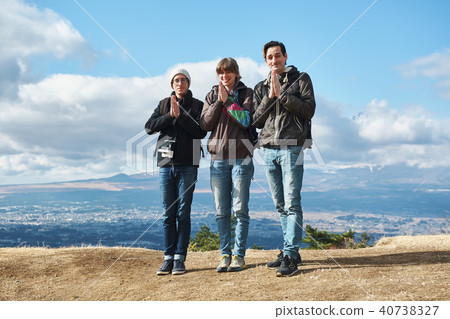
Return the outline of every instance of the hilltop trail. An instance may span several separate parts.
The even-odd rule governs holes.
[[[355,250],[301,251],[304,264],[297,275],[289,278],[277,278],[274,270],[267,269],[264,263],[275,258],[279,251],[269,250],[248,250],[246,258],[247,268],[243,271],[235,273],[215,273],[218,262],[219,252],[189,253],[186,265],[188,272],[180,276],[156,276],[155,272],[162,264],[162,252],[138,248],[131,248],[118,260],[126,248],[91,247],[51,249],[45,248],[0,248],[0,300],[77,300],[81,295],[81,300],[281,300],[450,300],[449,282],[450,264],[450,235],[383,238],[375,247]],[[112,267],[102,276],[108,267]]]

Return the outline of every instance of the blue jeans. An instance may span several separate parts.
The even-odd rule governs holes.
[[[162,201],[162,205],[164,210],[163,219],[163,223],[165,243],[165,259],[179,259],[185,261],[190,238],[191,226],[191,221],[190,217],[193,194],[195,188],[195,184],[197,180],[197,167],[187,166],[174,166],[172,167],[162,167],[159,172],[160,178],[160,186]]]
[[[264,148],[264,157],[266,174],[269,184],[275,206],[279,213],[283,233],[284,243],[284,254],[288,255],[292,258],[297,258],[299,249],[302,241],[303,215],[301,204],[301,193],[303,174],[303,152],[301,146],[288,146],[280,149],[274,148]]]
[[[250,219],[248,205],[251,180],[254,172],[253,160],[249,157],[245,159],[213,160],[210,167],[210,181],[216,209],[216,218],[219,234],[221,255],[231,255],[231,207],[233,206],[234,214],[236,218],[234,254],[240,257],[244,257],[245,253]]]

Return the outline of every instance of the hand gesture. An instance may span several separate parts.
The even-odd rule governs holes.
[[[281,95],[281,86],[279,80],[275,71],[272,71],[270,89],[269,94],[269,98],[280,97]]]
[[[218,99],[220,101],[223,103],[228,99],[228,93],[225,87],[222,83],[223,82],[219,82],[219,86]]]
[[[177,118],[179,116],[180,112],[180,108],[179,104],[176,99],[175,95],[172,95],[171,100],[171,107],[170,112],[171,116]]]

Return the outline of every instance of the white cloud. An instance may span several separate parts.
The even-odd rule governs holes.
[[[152,78],[139,78],[99,77],[71,74],[53,74],[39,80],[33,79],[31,57],[37,54],[49,54],[58,59],[70,59],[74,56],[83,56],[86,61],[95,59],[95,53],[71,23],[50,10],[39,10],[20,1],[6,0],[0,13],[0,34],[5,45],[0,52],[0,129],[0,184],[61,181],[100,177],[118,173],[126,162],[126,141],[141,130],[160,100],[170,94],[169,75],[174,67],[184,67],[190,72],[192,80],[191,90],[196,98],[202,100],[217,81],[215,69],[219,59],[208,61],[175,65],[163,74]],[[373,100],[365,106],[360,115],[352,119],[344,115],[345,106],[328,100],[317,92],[317,111],[313,121],[313,137],[317,148],[328,166],[341,167],[347,166],[404,164],[425,167],[448,166],[450,162],[450,124],[448,119],[433,119],[422,109],[418,108],[399,111],[384,101]],[[439,80],[438,86],[444,89],[450,87],[450,79],[446,57],[450,55],[448,50],[420,61],[414,61],[411,76],[425,76]],[[248,57],[237,58],[243,82],[252,87],[267,76],[268,70],[264,63],[259,64]]]
[[[387,101],[383,100],[379,101],[373,99],[366,107],[364,113],[356,120],[360,127],[359,133],[361,137],[373,143],[382,144],[397,144],[401,143],[408,144],[424,144],[431,143],[435,135],[439,135],[440,126],[438,121],[430,119],[424,111],[417,108],[408,110],[403,113],[395,109],[389,107]]]
[[[372,100],[358,116],[354,117],[353,124],[356,128],[357,135],[349,135],[345,138],[353,143],[343,144],[331,154],[342,152],[352,154],[353,158],[352,165],[363,163],[371,165],[391,165],[402,164],[412,166],[431,168],[432,167],[448,167],[450,162],[450,132],[448,119],[433,120],[423,108],[411,108],[400,111],[389,106],[388,102],[384,100]],[[331,162],[336,163],[336,158],[333,154]],[[330,146],[337,143],[333,142]],[[348,123],[345,125],[353,125]]]
[[[2,39],[7,41],[8,45],[2,46],[2,55],[13,57],[26,57],[34,54],[51,53],[58,59],[62,59],[75,54],[82,54],[86,58],[92,58],[93,51],[82,36],[72,25],[68,20],[62,17],[50,9],[40,10],[21,1],[17,0],[4,0],[2,4],[2,9],[0,13],[0,32],[2,35]]]
[[[0,76],[0,94],[14,99],[18,84],[28,82],[33,78],[32,72],[33,68],[29,58],[34,55],[51,55],[58,59],[75,58],[81,58],[83,63],[90,64],[96,60],[96,54],[87,42],[68,20],[49,9],[41,10],[18,0],[3,0],[0,12],[0,35],[3,44],[0,53],[0,68],[2,72]]]
[[[0,101],[0,127],[2,127],[0,149],[0,165],[3,184],[8,183],[79,179],[106,176],[119,172],[125,163],[125,145],[127,140],[141,130],[159,101],[170,92],[169,79],[170,68],[165,74],[152,78],[105,78],[88,76],[55,74],[33,84],[20,84],[17,101]],[[374,100],[368,103],[360,115],[353,118],[344,117],[345,106],[327,100],[319,95],[317,99],[317,111],[313,121],[313,135],[315,143],[328,167],[339,167],[343,165],[384,165],[403,164],[424,167],[447,166],[450,161],[450,124],[448,120],[432,120],[423,109],[418,108],[399,111],[389,106],[386,100]],[[214,72],[217,60],[178,65],[188,69],[191,74],[193,94],[201,100],[217,80]],[[238,60],[244,79],[263,79],[267,70],[249,59]],[[162,85],[163,91],[154,81]]]
[[[151,78],[114,78],[63,74],[54,74],[38,82],[19,85],[16,101],[0,100],[0,125],[3,137],[0,149],[6,151],[0,154],[0,166],[3,183],[33,182],[51,180],[64,180],[89,178],[118,173],[125,162],[126,140],[143,129],[144,125],[161,99],[169,95],[171,91],[169,77],[171,67],[165,74]],[[218,60],[197,63],[190,63],[174,66],[187,68],[191,74],[193,95],[202,101],[216,81],[215,68]],[[244,79],[261,79],[261,68],[251,59],[238,59]]]
[[[321,153],[325,163],[338,162],[345,162],[352,163],[361,160],[361,154],[369,149],[367,143],[359,137],[359,129],[357,123],[344,115],[345,106],[338,103],[331,102],[316,93],[316,112],[312,121],[312,136],[314,141],[314,145]]]
[[[51,170],[61,170],[60,177],[72,171],[77,175],[84,171],[88,173],[87,167],[97,167],[98,171],[89,173],[94,174],[103,171],[102,166],[108,166],[111,172],[123,164],[126,139],[143,128],[146,120],[156,105],[157,99],[162,97],[161,91],[150,79],[134,78],[97,78],[86,76],[58,74],[45,79],[35,84],[26,84],[19,87],[18,100],[1,102],[0,124],[3,135],[7,135],[9,141],[4,148],[9,148],[11,153],[20,153],[15,155],[5,155],[9,160],[1,162],[2,169],[14,171],[17,176],[28,176],[30,169],[21,169],[25,165],[31,165],[37,162],[42,163],[41,155],[46,157],[46,166]],[[22,156],[29,159],[25,163]]]
[[[421,168],[425,168],[448,167],[450,162],[450,143],[444,144],[432,144],[428,145],[418,144],[392,144],[381,147],[375,147],[370,150],[369,154],[381,164],[386,166],[390,165],[405,164],[409,166],[415,166]]]
[[[221,58],[219,58],[212,60],[199,63],[188,63],[178,64],[168,70],[170,71],[175,68],[182,67],[188,70],[192,78],[191,89],[195,97],[201,100],[203,100],[206,95],[211,89],[213,85],[217,84],[216,67]],[[242,77],[241,81],[245,83],[249,87],[253,88],[258,82],[267,77],[268,69],[265,64],[260,64],[247,57],[235,58],[239,66],[239,70]],[[170,72],[166,72],[167,78]]]
[[[447,78],[450,76],[450,49],[447,48],[441,52],[436,52],[424,57],[422,57],[415,59],[409,63],[404,65],[398,66],[398,68],[404,76],[410,77],[414,77],[421,76],[432,78],[432,79]]]
[[[356,167],[363,165],[393,165],[400,164],[421,167],[448,167],[450,163],[450,119],[432,119],[423,108],[411,108],[400,111],[390,107],[386,100],[373,100],[365,106],[363,111],[352,119],[344,116],[345,106],[325,100],[319,96],[317,100],[317,110],[313,122],[313,132],[314,144],[320,151],[322,157],[326,164],[325,169],[339,168],[351,166]]]
[[[2,184],[23,182],[62,181],[106,176],[118,173],[125,164],[126,141],[141,130],[160,100],[170,93],[169,78],[170,68],[165,74],[152,78],[114,78],[59,74],[52,75],[39,82],[19,85],[17,101],[0,100],[0,125],[1,129],[0,162]],[[392,108],[387,101],[374,100],[367,104],[360,115],[353,118],[345,117],[345,106],[329,101],[317,95],[317,111],[313,121],[313,135],[315,144],[329,168],[356,165],[386,165],[403,164],[424,167],[449,166],[450,160],[450,124],[448,120],[434,120],[421,108],[412,108],[401,111]],[[191,74],[193,94],[201,100],[217,80],[214,71],[217,60],[177,65],[188,69]],[[266,75],[266,68],[249,59],[238,59],[244,79],[248,79],[251,86]]]
[[[406,64],[395,67],[401,72],[404,77],[413,78],[422,77],[431,79],[436,82],[435,86],[438,88],[440,96],[444,99],[450,100],[450,47],[440,52],[435,52],[427,56],[418,58]]]

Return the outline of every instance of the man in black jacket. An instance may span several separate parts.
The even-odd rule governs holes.
[[[191,228],[190,212],[200,158],[201,139],[206,136],[206,132],[201,129],[199,125],[203,102],[194,98],[189,88],[191,79],[189,73],[184,69],[176,69],[171,74],[171,85],[174,91],[169,98],[162,99],[145,126],[146,131],[149,135],[160,131],[157,146],[161,194],[164,213],[164,228],[165,244],[164,261],[162,267],[157,271],[157,275],[175,274],[185,274],[185,263],[189,243]]]
[[[278,269],[276,276],[290,276],[299,271],[297,265],[301,263],[299,252],[302,236],[303,214],[301,204],[301,193],[303,174],[303,150],[311,145],[310,135],[311,121],[315,111],[315,101],[312,83],[307,73],[301,73],[293,66],[286,67],[287,55],[284,44],[276,41],[270,41],[264,45],[263,52],[264,59],[271,72],[267,79],[257,84],[254,90],[254,106],[253,125],[261,129],[259,140],[260,144],[264,151],[265,168],[273,199],[280,216],[284,240],[284,247],[283,251],[276,260],[267,264],[268,267]]]

